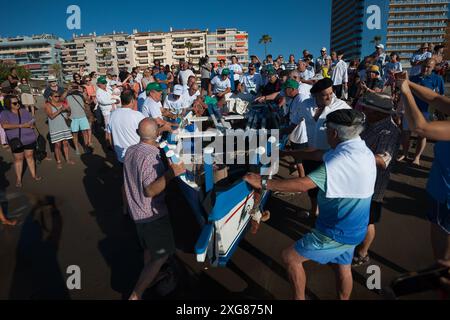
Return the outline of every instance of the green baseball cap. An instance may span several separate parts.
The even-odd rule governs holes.
[[[228,68],[224,68],[226,69],[223,69],[221,75],[229,75],[230,74],[230,70]]]
[[[163,89],[160,84],[156,82],[152,82],[147,85],[146,90],[147,93],[153,90],[156,91],[160,92],[164,90]]]
[[[268,68],[267,70],[267,74],[270,76],[275,75],[278,73],[274,70],[276,69],[270,68]]]
[[[299,88],[299,84],[296,80],[292,79],[288,79],[283,85],[283,89],[291,88],[293,89],[297,89]]]
[[[107,80],[104,76],[100,76],[97,80],[97,84],[107,84]]]

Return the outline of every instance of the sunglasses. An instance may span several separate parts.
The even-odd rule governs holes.
[[[10,102],[12,103],[10,104],[15,106],[19,104],[18,102]]]
[[[55,98],[59,98],[61,96],[59,95],[55,95],[51,97]]]

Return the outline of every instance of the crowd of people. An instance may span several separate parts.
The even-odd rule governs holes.
[[[43,94],[45,99],[44,110],[47,116],[50,141],[53,145],[57,168],[61,169],[64,161],[73,166],[69,141],[73,140],[76,155],[94,152],[93,134],[98,133],[115,153],[118,164],[123,170],[123,188],[124,214],[129,214],[136,223],[138,237],[144,250],[144,268],[130,299],[139,299],[175,249],[164,191],[170,180],[184,173],[183,164],[170,163],[161,155],[156,141],[161,134],[177,130],[177,118],[191,111],[200,116],[208,113],[204,97],[213,96],[224,113],[237,112],[237,106],[229,102],[237,100],[249,103],[272,103],[282,109],[287,125],[282,132],[290,137],[288,147],[281,155],[295,158],[296,179],[270,180],[255,174],[249,174],[244,178],[253,188],[284,192],[308,193],[312,208],[303,214],[317,217],[314,229],[282,253],[297,299],[305,299],[306,278],[303,263],[310,260],[323,264],[331,263],[336,266],[339,299],[349,299],[352,291],[352,268],[369,263],[369,249],[375,238],[375,227],[382,215],[383,201],[394,162],[408,160],[411,132],[419,135],[412,164],[418,166],[428,138],[437,141],[434,160],[427,189],[429,196],[428,216],[431,222],[432,244],[436,259],[445,265],[450,258],[450,123],[447,118],[450,113],[450,100],[444,96],[443,75],[448,67],[443,59],[443,47],[425,44],[412,56],[409,74],[403,71],[399,53],[386,54],[382,44],[377,44],[374,53],[362,60],[346,62],[344,52],[329,52],[323,47],[317,59],[306,49],[298,61],[292,53],[286,62],[281,54],[275,59],[268,54],[262,63],[255,55],[247,66],[243,66],[236,57],[211,63],[207,56],[202,58],[197,68],[184,60],[177,66],[163,66],[158,59],[148,68],[135,67],[131,70],[108,71],[105,76],[82,69],[73,76],[73,81],[64,88],[52,76]],[[36,147],[35,119],[35,102],[26,79],[19,79],[13,68],[9,79],[11,92],[2,91],[2,110],[0,117],[2,145],[13,152],[17,187],[21,187],[24,158],[34,181],[42,180],[36,173],[33,152]],[[1,223],[15,224],[0,214]]]

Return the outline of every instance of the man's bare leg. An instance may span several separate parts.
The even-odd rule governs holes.
[[[411,132],[409,131],[403,131],[401,140],[402,140],[402,149],[403,154],[396,160],[401,161],[407,159],[409,151],[410,144],[410,140]]]
[[[168,258],[168,255],[165,256],[154,261],[151,261],[151,257],[149,252],[146,249],[144,252],[144,267],[137,282],[133,291],[128,300],[141,300],[142,296],[144,292],[153,281],[159,272],[161,268]]]
[[[376,232],[375,229],[375,225],[373,224],[369,224],[366,236],[363,242],[359,247],[358,249],[358,253],[360,257],[365,257],[368,255],[368,251],[370,247],[374,240]]]
[[[307,258],[300,256],[294,248],[294,244],[292,246],[282,251],[282,258],[284,262],[287,266],[287,270],[292,283],[294,288],[294,300],[305,300],[306,276],[302,263],[308,261]]]
[[[417,143],[415,157],[413,163],[413,164],[418,165],[420,165],[420,158],[424,151],[426,146],[426,138],[421,137],[417,137],[418,141]]]
[[[353,284],[351,265],[337,265],[335,266],[336,276],[336,285],[337,289],[338,297],[341,300],[349,300],[351,295]]]

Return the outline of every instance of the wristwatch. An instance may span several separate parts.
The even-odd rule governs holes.
[[[268,179],[266,178],[262,178],[261,183],[262,189],[263,191],[267,190],[267,185]]]

